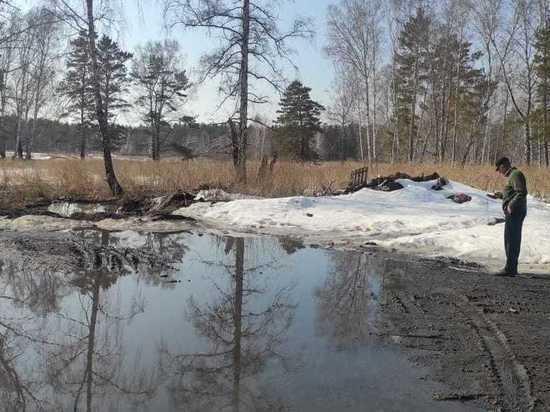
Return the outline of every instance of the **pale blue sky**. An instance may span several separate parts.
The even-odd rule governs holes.
[[[334,2],[333,0],[306,0],[286,1],[281,1],[280,14],[281,27],[288,26],[295,16],[303,16],[312,18],[316,36],[311,40],[295,40],[289,45],[296,50],[293,60],[298,68],[298,73],[288,67],[286,74],[287,78],[291,80],[298,78],[311,88],[313,97],[326,106],[329,102],[327,96],[333,74],[331,62],[325,58],[322,49],[325,44],[326,32],[325,28],[326,12],[328,5]],[[209,39],[204,31],[185,31],[180,28],[175,28],[169,35],[164,28],[159,2],[154,0],[143,0],[143,13],[138,12],[137,0],[126,0],[124,13],[127,27],[121,34],[121,39],[130,49],[148,40],[159,40],[168,36],[179,40],[182,50],[187,57],[188,65],[196,68],[200,56],[217,44],[215,39]],[[199,87],[189,103],[189,108],[192,113],[198,115],[201,121],[226,120],[226,113],[222,111],[215,112],[218,100],[216,84],[210,82]],[[273,94],[273,104],[255,108],[259,112],[270,119],[277,107],[278,96]]]
[[[329,4],[333,4],[337,0],[281,0],[279,10],[281,28],[287,27],[295,16],[308,17],[312,19],[316,34],[313,40],[298,39],[291,42],[290,46],[297,51],[292,59],[298,68],[298,73],[288,67],[285,75],[290,81],[297,78],[312,89],[312,97],[324,105],[329,105],[328,91],[333,77],[332,64],[324,55],[322,50],[326,42],[326,12]],[[123,4],[120,32],[111,34],[124,46],[130,50],[150,40],[161,40],[168,37],[178,39],[190,73],[197,67],[200,56],[216,44],[216,39],[209,39],[204,31],[184,31],[179,27],[168,34],[164,28],[160,0],[141,0],[142,10],[138,6],[138,0],[111,0],[114,4]],[[187,105],[188,114],[197,115],[201,122],[224,121],[227,117],[227,111],[215,111],[220,99],[217,94],[217,86],[213,81],[199,86]],[[273,118],[280,97],[271,91],[273,103],[252,109],[269,120]],[[25,9],[41,2],[40,0],[16,0]]]

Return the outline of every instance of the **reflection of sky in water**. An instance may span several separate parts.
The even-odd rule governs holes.
[[[345,307],[338,316],[323,317],[322,313],[330,313],[331,308],[323,307],[322,296],[329,296],[339,284],[347,284],[348,274],[342,272],[349,264],[358,270],[349,276],[367,288],[365,306],[367,328],[376,322],[383,293],[384,262],[373,256],[285,245],[272,238],[246,238],[244,242],[243,325],[257,325],[259,318],[267,321],[259,336],[243,336],[241,356],[242,371],[240,411],[267,409],[282,405],[294,411],[375,410],[439,410],[441,403],[434,404],[430,396],[438,387],[418,379],[425,371],[417,370],[396,347],[388,347],[354,336],[353,325],[347,328],[345,337],[329,336],[341,330],[330,322],[345,321]],[[119,277],[108,290],[100,290],[96,336],[97,349],[121,353],[96,367],[114,372],[113,381],[135,384],[136,378],[155,383],[158,388],[155,398],[141,404],[141,397],[121,393],[105,382],[101,388],[94,388],[93,410],[186,410],[181,403],[175,406],[168,388],[181,388],[175,383],[186,379],[174,375],[174,364],[159,370],[159,360],[164,350],[181,357],[187,354],[206,354],[224,346],[197,334],[197,323],[190,320],[190,299],[203,309],[209,309],[226,294],[232,295],[235,289],[236,243],[212,235],[186,234],[166,236],[187,248],[183,256],[172,262],[173,269],[165,279],[143,267],[139,274]],[[58,312],[38,319],[23,306],[1,301],[5,321],[23,322],[20,317],[50,340],[67,344],[86,337],[91,313],[92,301],[74,289],[60,300]],[[23,356],[15,362],[25,379],[45,377],[44,360],[49,356],[49,346],[26,342]],[[62,394],[63,386],[54,391],[47,384],[38,386],[38,398],[55,397],[66,408],[72,408],[69,394]],[[292,321],[286,329],[276,315],[286,303],[291,308]],[[147,241],[126,234],[118,238],[117,245],[147,245]],[[278,343],[271,348],[278,356],[263,353],[264,359],[255,359],[254,355],[270,343],[275,329]],[[223,324],[223,314],[214,311],[208,321]],[[214,402],[217,411],[231,403],[231,392],[227,399]],[[82,376],[86,357],[80,356],[76,376]],[[328,281],[333,276],[338,280],[332,283]],[[252,362],[259,362],[257,371]],[[236,353],[231,353],[230,365]],[[156,253],[165,254],[161,247]],[[83,352],[88,342],[84,339]],[[3,272],[2,283],[7,282]]]

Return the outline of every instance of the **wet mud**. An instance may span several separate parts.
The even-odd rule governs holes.
[[[434,395],[436,399],[463,401],[472,400],[483,401],[484,406],[491,410],[516,411],[550,411],[550,337],[550,275],[524,275],[513,278],[493,276],[476,267],[451,267],[441,262],[412,260],[404,267],[401,262],[389,259],[386,274],[391,273],[390,281],[386,283],[383,328],[383,335],[407,348],[420,349],[428,352],[415,358],[418,362],[429,366],[434,379],[447,383],[453,391]]]

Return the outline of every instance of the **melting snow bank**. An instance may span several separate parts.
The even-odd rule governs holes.
[[[436,181],[418,182],[403,179],[397,181],[405,187],[395,192],[383,192],[366,189],[348,195],[325,197],[295,197],[271,199],[245,199],[213,204],[199,203],[177,210],[175,214],[194,218],[212,226],[239,231],[269,234],[299,236],[311,242],[349,246],[363,245],[367,242],[376,242],[377,245],[431,257],[446,256],[477,263],[494,268],[504,263],[503,236],[504,224],[489,225],[502,216],[501,202],[488,198],[484,192],[456,182],[451,182],[440,191],[430,190]],[[531,197],[528,201],[528,215],[525,221],[521,260],[523,270],[550,271],[550,206]],[[473,199],[461,205],[453,202],[446,197],[455,193],[465,193]]]

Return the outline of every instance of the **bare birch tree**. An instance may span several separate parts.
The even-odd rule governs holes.
[[[340,150],[339,156],[341,160],[345,160],[344,142],[346,138],[346,132],[352,120],[352,113],[357,99],[355,94],[355,90],[353,82],[350,78],[351,76],[343,70],[339,70],[336,77],[333,88],[332,104],[328,109],[328,114],[329,120],[336,122],[340,128],[340,140],[337,146]]]
[[[359,117],[365,116],[366,122],[366,129],[367,157],[370,164],[376,152],[375,146],[376,98],[376,90],[375,79],[380,51],[382,13],[383,9],[381,1],[376,0],[342,0],[339,5],[329,5],[327,20],[328,30],[328,44],[325,49],[328,55],[334,60],[353,69],[360,79],[362,92],[364,96],[363,100],[365,108],[364,113],[361,109],[363,103],[358,101]]]
[[[532,132],[531,121],[535,95],[536,81],[534,70],[535,49],[534,44],[537,24],[536,19],[537,11],[535,0],[518,0],[513,3],[513,11],[503,31],[491,40],[499,60],[505,84],[507,88],[513,105],[524,126],[524,158],[527,164],[531,164],[532,154],[531,146]]]
[[[30,82],[31,80],[31,97],[30,108],[32,112],[31,118],[27,120],[27,125],[28,131],[25,142],[25,159],[30,160],[32,156],[32,145],[38,131],[37,126],[38,119],[46,104],[48,99],[48,91],[53,91],[55,80],[55,66],[58,55],[56,48],[58,40],[58,28],[56,19],[45,9],[42,8],[31,11],[30,22],[32,28],[34,43],[34,60],[31,65]]]
[[[502,23],[501,16],[503,4],[503,0],[481,0],[469,3],[472,13],[474,30],[483,46],[485,67],[485,71],[489,82],[495,82],[495,86],[494,90],[496,91],[500,74],[500,68],[498,67],[492,42]],[[481,162],[491,160],[489,154],[490,150],[489,124],[493,114],[493,108],[496,104],[495,93],[491,93],[485,96],[485,103],[488,108],[488,121],[484,123],[483,134],[483,148]],[[497,153],[492,159],[496,162]]]

